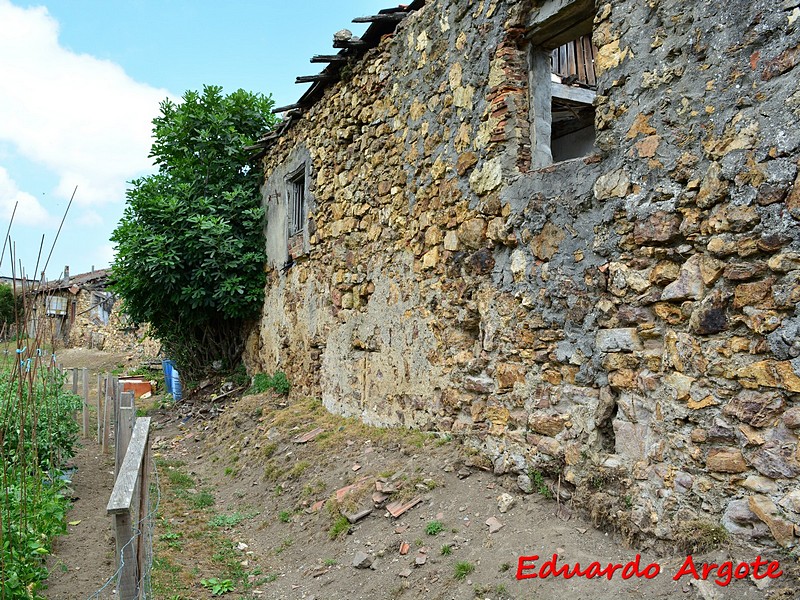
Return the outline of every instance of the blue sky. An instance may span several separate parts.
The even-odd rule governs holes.
[[[151,171],[149,154],[151,125],[161,99],[170,96],[177,99],[188,89],[200,90],[204,84],[221,85],[227,93],[239,88],[272,95],[277,105],[293,104],[309,85],[294,85],[295,76],[317,73],[324,65],[308,63],[313,54],[332,54],[332,34],[345,27],[359,35],[366,27],[349,22],[355,17],[371,14],[394,3],[386,0],[354,0],[347,2],[300,0],[289,3],[266,0],[213,1],[199,0],[0,0],[0,236],[4,235],[15,201],[19,203],[11,233],[17,259],[29,276],[34,276],[40,242],[45,236],[41,270],[74,187],[78,190],[47,269],[47,278],[57,278],[67,264],[73,274],[108,266],[114,254],[108,238],[123,212],[126,182]],[[11,274],[8,249],[0,266],[1,274]]]

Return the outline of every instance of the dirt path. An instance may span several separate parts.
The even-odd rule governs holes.
[[[72,476],[73,505],[67,517],[68,524],[68,533],[56,540],[53,554],[48,558],[47,565],[50,574],[44,596],[50,600],[84,600],[90,597],[102,587],[114,573],[115,551],[110,518],[106,513],[106,507],[114,482],[113,454],[103,455],[101,446],[93,439],[80,439],[81,447],[68,465],[78,468]],[[130,363],[128,354],[110,353],[84,349],[68,349],[57,353],[58,361],[66,368],[89,368],[90,407],[97,396],[96,373],[107,372]],[[101,600],[113,598],[113,582],[97,598]],[[96,416],[92,410],[90,421],[90,434],[96,432]]]
[[[75,500],[67,517],[68,523],[68,534],[59,538],[55,545],[54,553],[48,560],[50,575],[45,596],[51,600],[82,600],[88,598],[103,586],[114,571],[114,544],[111,534],[111,522],[106,513],[106,507],[113,485],[113,458],[109,455],[103,455],[99,445],[91,441],[86,441],[71,463],[78,467],[72,479]],[[113,583],[98,599],[113,598]]]

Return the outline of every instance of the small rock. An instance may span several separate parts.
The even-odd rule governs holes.
[[[517,485],[520,490],[527,494],[532,494],[533,490],[532,482],[528,476],[524,474],[520,474],[517,478]]]
[[[494,517],[490,517],[490,518],[486,520],[485,524],[489,527],[489,533],[492,534],[497,532],[504,527],[504,523],[503,523]]]
[[[367,569],[371,567],[373,562],[373,558],[369,555],[362,551],[358,551],[354,557],[352,564],[354,568],[361,569]]]
[[[783,547],[788,547],[792,542],[794,537],[792,524],[781,517],[777,508],[773,502],[766,496],[759,495],[748,497],[748,504],[751,511],[763,522],[768,526],[776,542]]]
[[[406,578],[411,575],[412,571],[410,568],[406,568],[402,570],[398,573],[399,578],[400,577]]]
[[[415,559],[415,564],[416,566],[420,566],[424,565],[427,561],[427,556],[424,554],[419,554]]]
[[[504,493],[497,497],[498,509],[501,513],[505,513],[514,505],[515,501],[514,497],[507,493]]]
[[[458,471],[457,475],[459,479],[464,479],[470,476],[471,472],[468,468],[464,467],[463,467]]]

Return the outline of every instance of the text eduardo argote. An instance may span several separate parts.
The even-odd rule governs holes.
[[[634,559],[625,563],[609,563],[602,565],[598,562],[593,562],[582,568],[581,564],[558,563],[558,554],[553,554],[551,558],[541,561],[539,555],[519,556],[516,576],[517,580],[557,578],[570,579],[574,577],[581,577],[589,579],[604,578],[610,581],[616,576],[624,580],[634,578],[654,579],[663,571],[658,563],[641,564],[641,556],[637,553]],[[696,563],[692,555],[688,555],[678,569],[671,575],[673,580],[678,581],[684,577],[702,580],[710,579],[719,586],[727,586],[735,579],[744,579],[751,576],[757,580],[768,578],[774,580],[783,574],[779,562],[766,560],[759,556],[752,561],[748,562]]]

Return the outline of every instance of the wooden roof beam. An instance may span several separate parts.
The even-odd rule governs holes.
[[[338,75],[330,73],[322,72],[316,75],[304,76],[300,76],[296,78],[295,82],[296,84],[307,83],[311,83],[319,81],[330,81],[338,79]]]
[[[339,54],[334,55],[314,55],[310,60],[311,63],[339,63],[348,61],[349,57]]]
[[[359,49],[364,48],[368,45],[364,41],[357,37],[353,37],[348,40],[333,40],[333,48],[348,48]]]
[[[393,12],[391,13],[386,13],[355,18],[351,21],[355,23],[391,22],[398,22],[406,16],[407,12]]]

